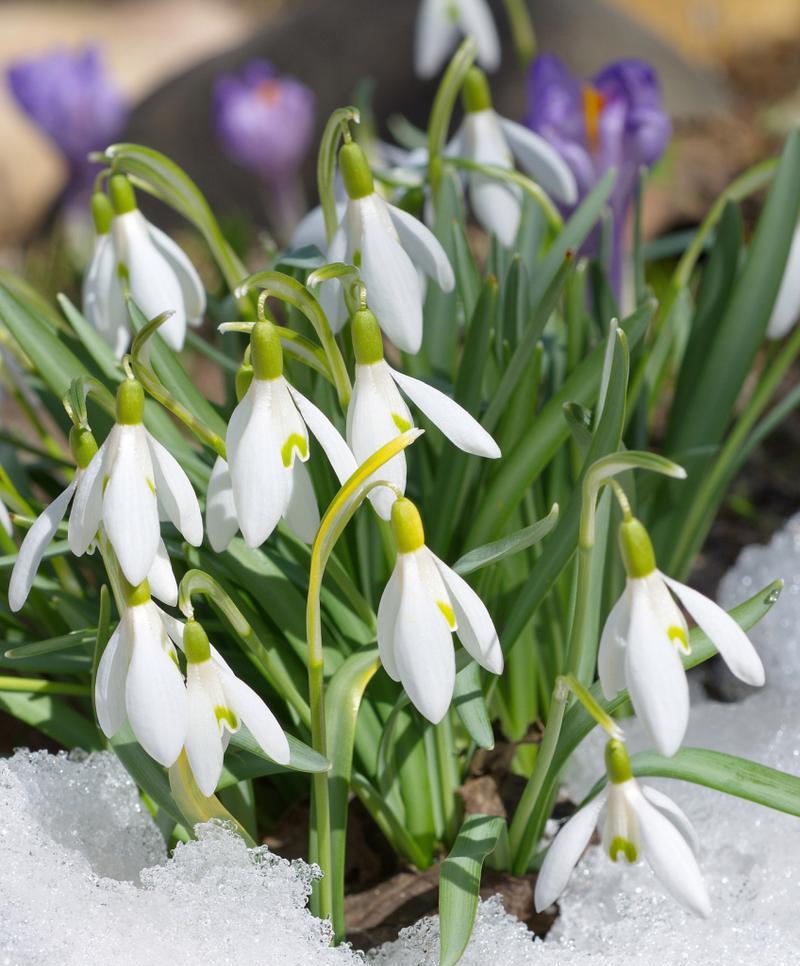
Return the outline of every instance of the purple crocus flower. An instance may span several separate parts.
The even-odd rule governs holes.
[[[16,62],[9,67],[7,75],[11,93],[21,108],[50,138],[61,152],[68,166],[70,176],[64,194],[71,201],[78,201],[89,189],[97,166],[86,160],[89,152],[103,149],[117,137],[127,116],[127,109],[121,93],[105,71],[101,54],[97,47],[89,46],[78,51],[56,48],[36,58]]]
[[[635,192],[640,167],[654,165],[665,151],[671,134],[671,122],[663,107],[657,74],[650,65],[636,59],[625,59],[609,64],[588,82],[574,76],[558,58],[544,54],[536,59],[529,71],[529,111],[526,120],[530,128],[550,142],[573,171],[582,199],[610,167],[617,169],[617,176],[610,202],[614,222],[612,259],[610,270],[612,286],[619,297],[622,278],[622,259],[627,218]],[[589,245],[597,247],[596,232]]]

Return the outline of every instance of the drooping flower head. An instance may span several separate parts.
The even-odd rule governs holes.
[[[106,72],[100,50],[96,47],[89,46],[77,52],[58,47],[36,58],[17,61],[8,68],[8,81],[13,98],[37,126],[48,135],[60,150],[69,168],[68,196],[72,197],[89,190],[96,167],[86,159],[89,152],[103,149],[119,135],[127,115],[127,108],[119,89]]]
[[[625,59],[609,64],[587,82],[572,74],[558,57],[542,54],[531,65],[528,81],[529,108],[526,120],[530,128],[550,142],[572,169],[582,199],[611,167],[618,172],[610,203],[614,220],[611,274],[615,290],[620,293],[623,250],[627,217],[635,193],[640,166],[653,166],[665,152],[671,133],[671,122],[663,107],[659,82],[654,69],[640,60]]]
[[[295,78],[280,74],[272,64],[263,60],[252,60],[237,73],[223,75],[214,83],[213,106],[215,130],[223,148],[233,161],[250,170],[271,185],[279,185],[295,174],[302,163],[311,145],[314,131],[315,111],[315,96],[307,86]]]
[[[449,55],[456,47],[462,36],[471,37],[477,45],[477,61],[487,71],[495,71],[500,63],[501,50],[496,26],[487,0],[421,0],[416,23],[415,50],[415,72],[424,79],[432,78],[441,68]]]

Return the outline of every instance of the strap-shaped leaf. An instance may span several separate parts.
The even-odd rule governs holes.
[[[559,514],[559,505],[554,503],[549,513],[543,518],[526,527],[498,540],[474,549],[460,557],[453,567],[456,572],[464,576],[535,545],[551,532],[558,522]]]

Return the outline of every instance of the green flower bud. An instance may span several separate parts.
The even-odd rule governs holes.
[[[470,113],[482,111],[492,107],[491,93],[485,73],[477,67],[472,66],[467,74],[462,89],[462,100],[465,112]]]
[[[643,578],[654,572],[656,568],[656,560],[653,547],[648,533],[643,524],[636,517],[621,523],[619,530],[619,540],[620,548],[627,575],[632,578]]]
[[[251,358],[253,374],[256,379],[263,380],[273,380],[281,376],[283,372],[283,354],[279,335],[276,327],[272,322],[266,321],[256,322],[251,332]]]
[[[345,188],[349,197],[354,200],[368,196],[374,192],[374,183],[366,155],[360,146],[354,142],[343,144],[339,152],[339,165]]]
[[[134,210],[137,208],[134,190],[128,178],[124,175],[117,174],[112,176],[109,180],[109,192],[115,215],[122,215]]]
[[[384,358],[382,337],[379,325],[375,316],[369,309],[360,309],[354,313],[351,319],[351,330],[356,363],[363,365],[369,365],[380,361]]]
[[[392,507],[391,516],[391,525],[398,552],[403,553],[411,553],[423,546],[425,542],[423,526],[419,512],[413,502],[402,496],[396,500]]]
[[[110,230],[114,215],[114,210],[108,197],[102,192],[94,192],[91,199],[91,212],[96,234],[99,236],[107,234]]]
[[[117,391],[116,402],[116,422],[123,425],[136,425],[142,422],[144,411],[144,392],[141,383],[135,379],[126,379],[120,385]]]
[[[188,663],[197,664],[210,660],[210,645],[208,637],[202,625],[192,618],[185,625],[183,637],[184,652]]]
[[[87,429],[79,428],[74,426],[70,429],[69,438],[69,443],[72,454],[78,468],[84,469],[88,466],[98,449],[96,441],[91,431]]]
[[[631,779],[633,775],[629,757],[624,742],[618,739],[612,739],[607,743],[605,751],[605,764],[609,780],[614,784],[621,784]]]

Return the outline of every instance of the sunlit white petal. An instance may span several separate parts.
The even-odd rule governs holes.
[[[157,249],[169,264],[181,289],[187,321],[192,327],[201,324],[206,307],[206,293],[198,272],[183,250],[172,238],[155,226],[148,223],[150,236]]]
[[[284,732],[277,720],[265,703],[254,690],[232,674],[222,674],[220,678],[222,687],[230,706],[248,729],[256,741],[267,755],[279,764],[286,765],[290,760],[290,753],[288,741]]]
[[[123,619],[107,643],[98,665],[95,683],[95,707],[98,723],[104,734],[110,738],[118,732],[125,720],[125,682],[130,656],[130,642]]]
[[[395,681],[400,681],[400,674],[397,668],[394,653],[394,637],[400,603],[402,584],[399,569],[396,565],[385,587],[379,603],[377,618],[377,633],[379,652],[382,664],[388,675]]]
[[[96,536],[102,517],[103,499],[103,487],[110,452],[116,452],[116,434],[113,428],[109,437],[97,451],[78,481],[68,524],[68,542],[71,552],[77,556],[82,556]]]
[[[510,148],[523,170],[542,186],[551,198],[566,205],[573,205],[577,201],[578,191],[575,178],[571,170],[551,145],[542,137],[523,125],[501,117],[499,120]]]
[[[168,518],[191,545],[199,547],[203,537],[203,529],[201,512],[195,492],[186,474],[169,451],[148,433],[147,440],[152,461],[157,498]]]
[[[217,457],[209,481],[206,500],[206,530],[211,547],[217,553],[224,551],[239,528],[228,463],[221,457]]]
[[[605,799],[605,793],[602,793],[573,815],[556,836],[549,848],[537,877],[534,898],[536,908],[539,913],[554,903],[563,892],[572,872],[587,846],[594,830]]]
[[[216,677],[210,660],[200,664],[188,663],[186,688],[187,696],[187,729],[185,747],[191,771],[200,790],[207,798],[214,794],[223,766],[224,751],[215,709],[214,695],[209,693],[206,686],[206,679]],[[221,697],[221,689],[217,688]]]
[[[484,603],[470,585],[458,574],[432,553],[430,555],[443,579],[455,613],[458,627],[458,636],[468,653],[484,668],[494,674],[502,674],[504,663],[502,648],[492,619]]]
[[[163,540],[159,540],[157,552],[147,578],[151,594],[168,606],[176,606],[178,599],[178,588],[166,547]]]
[[[605,699],[610,700],[626,687],[625,676],[625,649],[630,620],[630,606],[627,588],[614,605],[605,622],[600,641],[598,655],[598,674]]]
[[[388,204],[387,208],[401,244],[410,257],[413,263],[427,275],[436,281],[443,291],[451,291],[455,284],[453,269],[445,252],[439,241],[422,222],[404,210]]]
[[[313,543],[320,523],[320,516],[317,502],[308,468],[302,461],[296,460],[292,469],[291,490],[287,507],[284,516],[287,527],[300,539],[309,544]]]
[[[321,446],[337,477],[342,485],[357,468],[354,456],[344,439],[328,418],[316,405],[287,383],[287,387],[292,399],[304,422]]]

